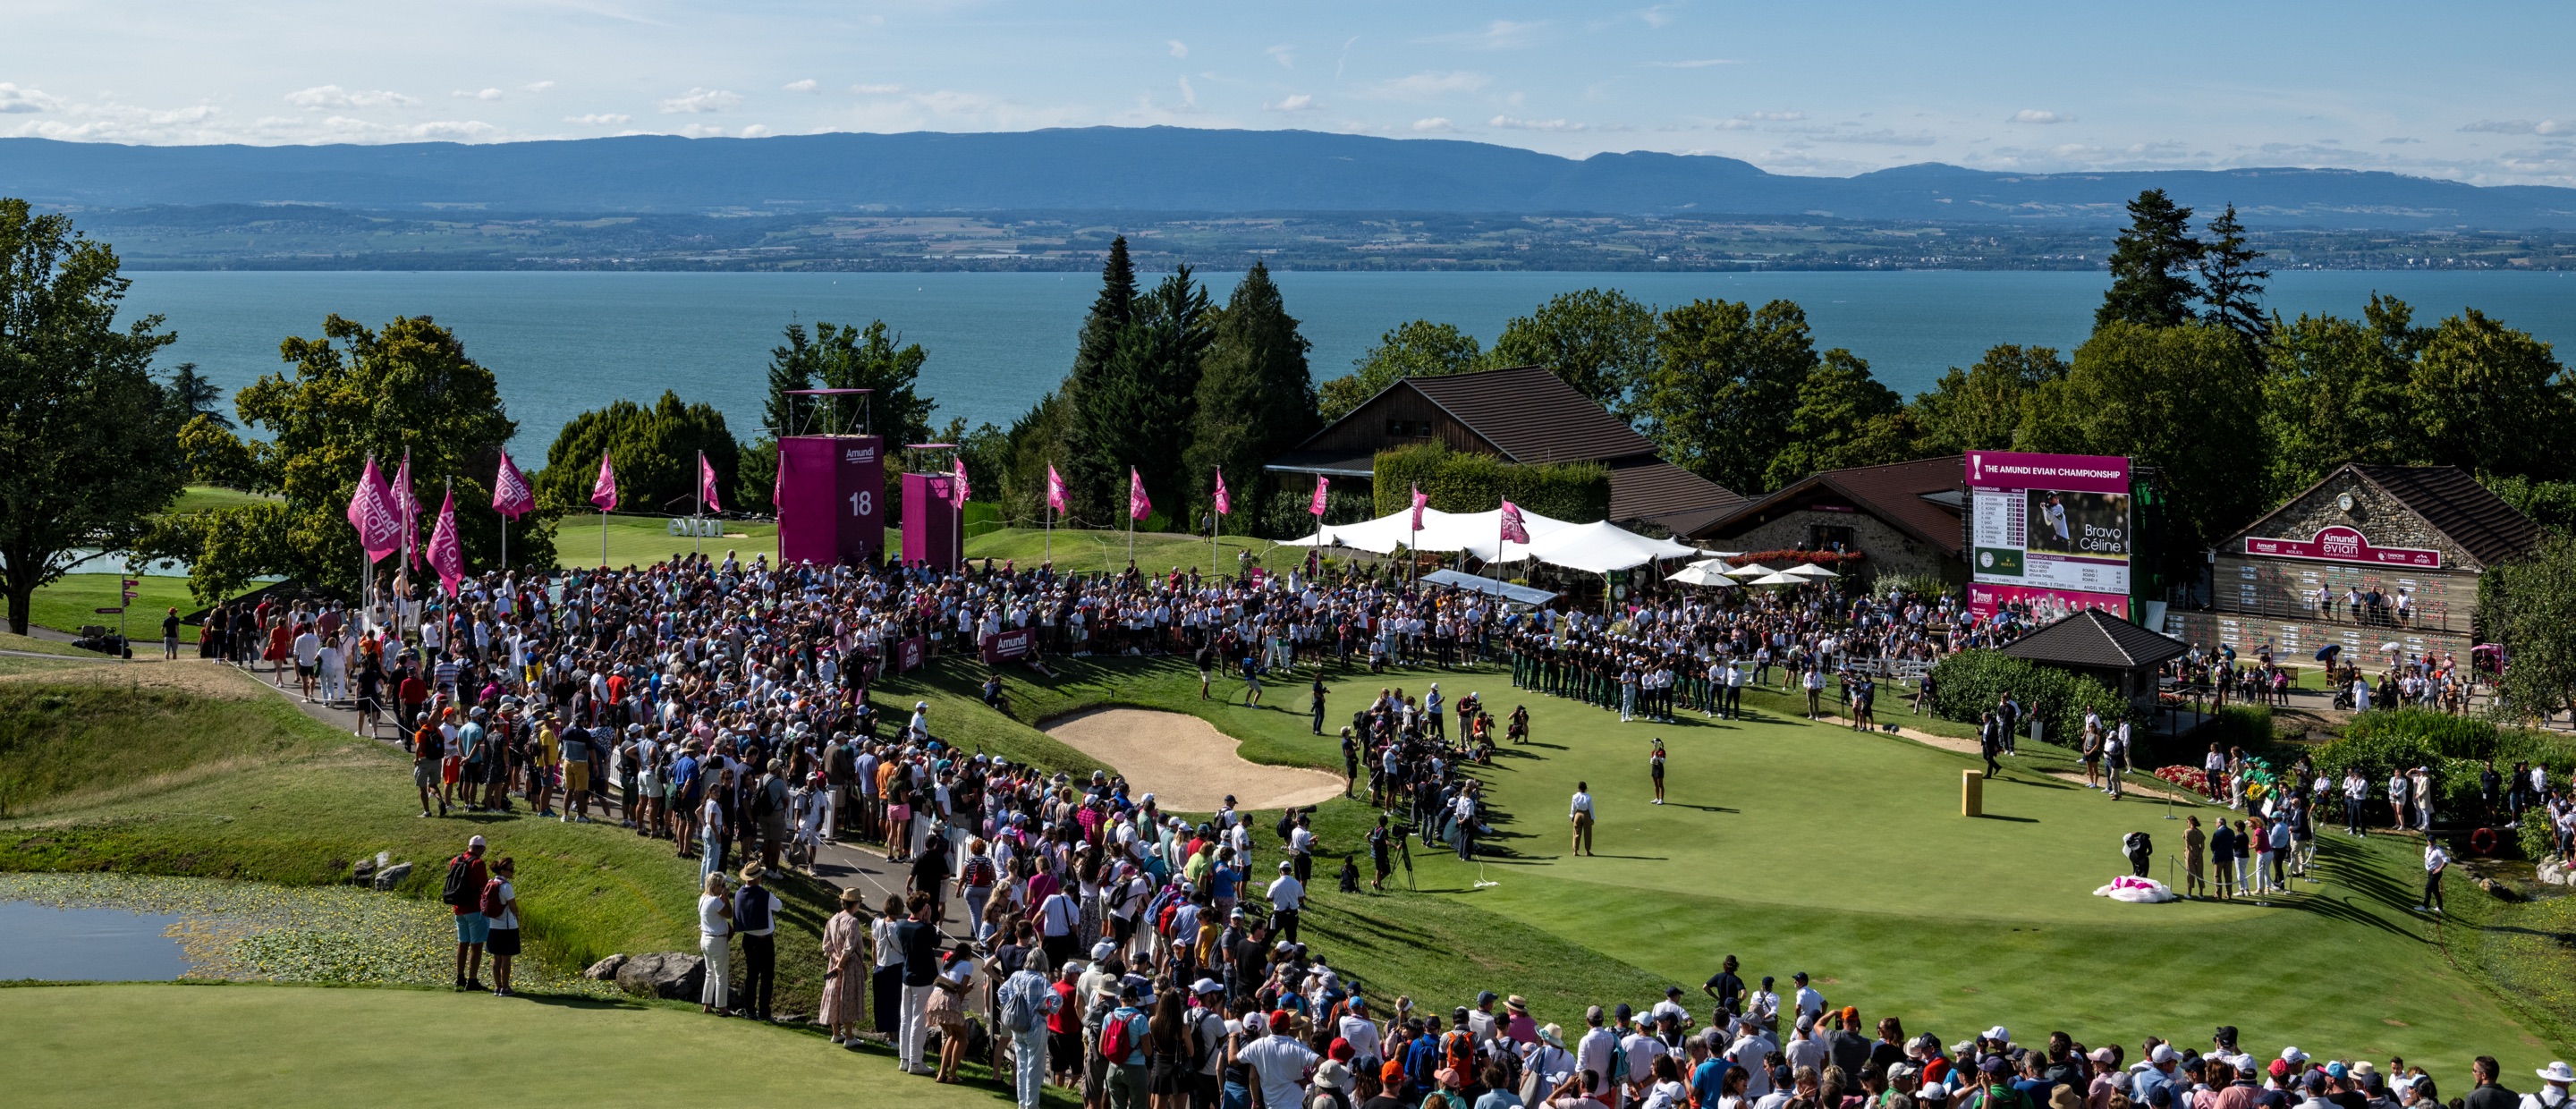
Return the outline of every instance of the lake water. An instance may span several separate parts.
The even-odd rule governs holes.
[[[180,916],[95,907],[61,908],[29,901],[0,901],[0,935],[9,939],[0,945],[0,980],[32,979],[58,981],[163,981],[180,978],[189,966],[178,941],[164,933]]]
[[[569,417],[621,397],[648,402],[666,389],[717,405],[746,442],[757,435],[767,353],[790,320],[860,323],[877,317],[929,350],[921,387],[940,404],[935,418],[1006,424],[1061,380],[1071,358],[1076,330],[1098,287],[1094,274],[422,273],[147,272],[134,274],[129,310],[162,313],[180,338],[163,362],[194,361],[227,392],[279,368],[278,345],[289,335],[315,336],[328,312],[376,325],[398,314],[428,314],[457,330],[469,354],[496,373],[508,408],[523,430],[513,449],[533,466]],[[1909,396],[1998,342],[2072,347],[2088,332],[2106,276],[2067,272],[1539,273],[1278,273],[1276,278],[1310,342],[1316,380],[1340,375],[1386,330],[1416,317],[1454,323],[1489,344],[1508,320],[1557,293],[1600,285],[1664,307],[1698,298],[1799,301],[1807,311],[1819,348],[1846,347],[1870,361],[1881,380]],[[2355,317],[2373,290],[2410,301],[2424,322],[2472,305],[2561,346],[2576,341],[2576,282],[2556,273],[2297,272],[2275,276],[2268,305],[2284,314],[2329,313]],[[1239,275],[1206,274],[1219,302]]]

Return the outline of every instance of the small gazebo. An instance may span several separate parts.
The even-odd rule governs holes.
[[[2159,670],[2163,664],[2188,652],[2187,644],[2098,609],[2087,609],[2041,628],[2002,648],[2003,654],[2093,677],[2137,708],[2143,719],[2156,719]]]

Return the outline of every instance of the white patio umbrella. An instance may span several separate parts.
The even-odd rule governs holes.
[[[1741,579],[1750,579],[1773,573],[1771,569],[1758,563],[1753,563],[1723,571],[1730,577]]]
[[[1798,586],[1812,584],[1814,580],[1784,572],[1775,572],[1750,581],[1744,584],[1756,587],[1783,586]]]
[[[1785,574],[1822,580],[1838,578],[1842,575],[1816,564],[1802,564],[1780,571]]]
[[[1721,560],[1709,559],[1692,563],[1666,577],[1667,582],[1687,585],[1726,588],[1740,584],[1725,575]]]

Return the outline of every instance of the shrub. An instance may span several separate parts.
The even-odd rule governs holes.
[[[2092,705],[2107,725],[2130,716],[2130,705],[2097,680],[1988,650],[1972,650],[1953,655],[1939,662],[1932,672],[1936,687],[1935,711],[1946,719],[1973,723],[2008,692],[2023,706],[2026,719],[2038,719],[2045,724],[2044,740],[2069,748],[2079,744],[2085,708]]]
[[[1514,464],[1486,454],[1452,450],[1434,441],[1378,452],[1374,464],[1375,513],[1381,517],[1409,508],[1411,490],[1417,486],[1428,496],[1429,506],[1445,512],[1473,513],[1492,510],[1506,498],[1523,510],[1570,522],[1594,522],[1608,518],[1610,487],[1608,467],[1596,462]]]
[[[2273,713],[2269,706],[2238,702],[2218,707],[2195,739],[2219,743],[2224,750],[2240,746],[2250,752],[2261,752],[2275,740]]]
[[[2546,807],[2534,806],[2525,811],[2517,828],[2517,842],[2525,859],[2536,861],[2555,854],[2556,838]]]
[[[2361,713],[2346,725],[2341,736],[2317,750],[2317,763],[2327,772],[2339,775],[2346,766],[2359,765],[2365,776],[2381,780],[2394,769],[2416,765],[2441,766],[2444,760],[2456,760],[2468,765],[2472,783],[2480,761],[2492,758],[2505,770],[2518,761],[2529,761],[2562,775],[2576,769],[2576,743],[2561,735],[2528,729],[2501,727],[2488,720],[2451,716],[2417,707]]]

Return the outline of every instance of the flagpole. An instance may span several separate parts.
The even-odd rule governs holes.
[[[698,453],[700,468],[699,480],[695,484],[697,490],[692,520],[693,554],[702,554],[702,520],[704,509],[704,497],[705,483],[704,479],[705,459],[704,453],[701,449]]]
[[[1211,554],[1210,577],[1221,576],[1219,541],[1218,537],[1221,526],[1222,512],[1212,511],[1210,515],[1211,525]],[[1222,471],[1220,466],[1216,472],[1218,485],[1222,487]]]
[[[607,529],[608,515],[607,509],[601,509],[601,550],[600,563],[602,570],[608,567],[607,543],[608,539]]]

